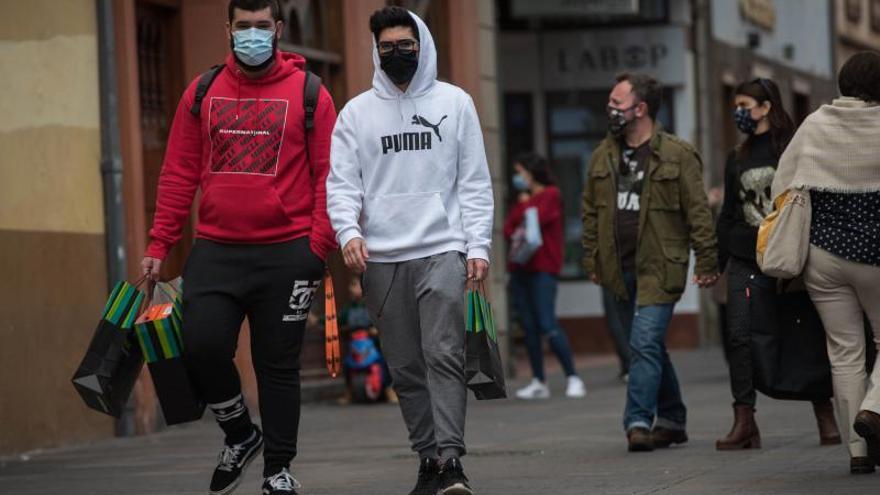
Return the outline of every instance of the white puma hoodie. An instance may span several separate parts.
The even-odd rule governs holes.
[[[421,19],[411,13],[418,27],[420,40],[417,70],[406,92],[401,92],[381,69],[375,41],[373,47],[374,74],[372,88],[349,101],[338,116],[331,140],[331,170],[327,180],[327,198],[328,212],[339,243],[343,248],[351,239],[364,238],[372,262],[400,262],[452,251],[466,253],[468,258],[489,259],[493,221],[493,191],[478,117],[471,97],[459,87],[437,81],[436,50],[431,34]]]

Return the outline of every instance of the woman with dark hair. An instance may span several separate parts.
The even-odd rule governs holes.
[[[779,168],[771,190],[775,196],[789,189],[809,190],[811,206],[810,249],[804,270],[804,281],[825,327],[832,370],[834,395],[845,441],[851,457],[850,469],[853,474],[873,473],[880,462],[880,366],[874,365],[872,375],[868,379],[866,367],[865,313],[873,329],[874,345],[880,349],[880,52],[869,51],[856,54],[845,63],[838,76],[841,97],[810,115],[797,132],[780,160]]]
[[[741,84],[735,89],[734,117],[737,127],[747,138],[728,155],[725,171],[723,206],[717,223],[717,234],[719,241],[719,266],[727,269],[727,332],[725,337],[733,398],[734,424],[729,434],[715,443],[718,450],[759,449],[762,441],[754,415],[757,396],[754,383],[751,338],[750,307],[772,307],[776,280],[761,273],[756,261],[756,247],[758,226],[774,206],[770,191],[779,158],[791,139],[795,126],[783,106],[778,86],[769,79],[759,78]],[[830,398],[813,403],[822,445],[832,445],[841,443]]]
[[[530,384],[516,393],[519,399],[545,399],[550,397],[550,390],[546,383],[544,370],[542,337],[546,339],[559,360],[567,377],[566,395],[570,398],[580,398],[586,396],[586,390],[574,367],[573,358],[565,331],[559,326],[555,312],[557,277],[561,271],[563,259],[563,208],[560,191],[554,184],[547,161],[537,154],[529,153],[518,157],[514,163],[515,173],[512,184],[518,195],[517,202],[511,209],[505,222],[504,233],[509,242],[515,231],[524,224],[527,209],[536,207],[543,243],[525,264],[510,263],[511,289],[514,305],[526,335],[526,342],[534,379]]]

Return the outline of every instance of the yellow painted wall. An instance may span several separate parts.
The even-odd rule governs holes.
[[[112,419],[85,408],[69,381],[89,342],[107,292],[103,228],[104,220],[100,166],[100,127],[96,9],[95,0],[0,0],[0,207],[0,310],[0,425],[0,455],[113,435]]]

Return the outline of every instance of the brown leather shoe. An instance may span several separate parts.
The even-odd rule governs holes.
[[[654,448],[668,448],[673,444],[683,444],[688,442],[688,437],[685,430],[677,430],[660,427],[655,427],[651,432]]]
[[[627,433],[628,445],[628,452],[649,452],[654,450],[654,445],[651,433],[648,429],[640,427],[630,429]]]
[[[874,463],[870,458],[866,457],[851,457],[851,463],[850,470],[851,474],[870,474],[874,473],[876,469]]]
[[[867,410],[862,410],[857,415],[853,426],[856,433],[866,440],[868,447],[868,456],[876,465],[880,466],[880,414]]]
[[[716,443],[716,450],[722,450],[761,449],[761,443],[760,432],[754,418],[754,410],[751,406],[734,404],[734,422],[731,430],[725,438],[719,439]]]
[[[841,436],[837,426],[834,414],[834,409],[830,400],[817,403],[813,403],[814,414],[816,418],[820,436],[820,445],[824,446],[837,445],[842,444]]]

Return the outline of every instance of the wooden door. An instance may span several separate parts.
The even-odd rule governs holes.
[[[155,212],[158,181],[165,154],[167,141],[177,104],[184,89],[184,82],[182,62],[181,25],[179,2],[168,0],[140,0],[137,4],[137,34],[141,120],[141,130],[143,138],[144,204],[147,229],[151,226]],[[191,222],[187,222],[184,228],[182,240],[170,252],[163,265],[162,278],[167,279],[179,276],[192,243],[193,231]]]

